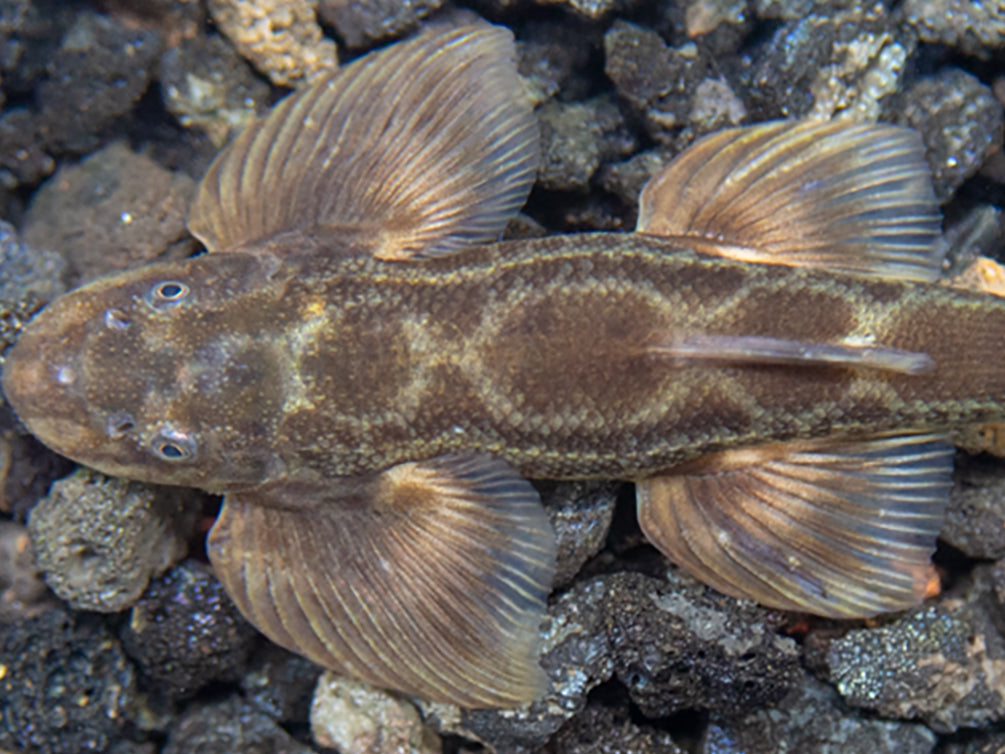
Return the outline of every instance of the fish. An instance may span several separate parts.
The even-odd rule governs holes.
[[[224,497],[206,547],[215,572],[242,613],[271,640],[335,671],[396,691],[471,708],[525,705],[546,691],[540,633],[555,567],[555,537],[531,479],[615,479],[635,483],[640,529],[668,559],[718,591],[778,608],[842,619],[907,609],[923,600],[933,573],[930,561],[951,484],[954,441],[994,435],[1005,418],[1005,301],[992,288],[942,282],[939,213],[920,136],[908,127],[828,121],[771,121],[717,131],[697,140],[655,175],[641,192],[637,230],[498,240],[532,188],[541,157],[535,115],[516,70],[513,36],[504,27],[476,24],[427,30],[360,58],[281,102],[222,151],[199,184],[187,224],[209,253],[102,277],[53,301],[25,326],[3,364],[2,389],[26,428],[54,451],[111,476],[204,489]]]

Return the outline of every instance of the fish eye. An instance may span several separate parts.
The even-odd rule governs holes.
[[[150,303],[155,307],[163,307],[177,304],[185,298],[190,291],[190,287],[179,281],[168,280],[170,281],[162,281],[154,285],[151,290],[149,296]]]
[[[159,459],[171,462],[187,461],[194,457],[196,450],[196,442],[191,435],[174,429],[166,428],[159,431],[152,441],[151,450]]]

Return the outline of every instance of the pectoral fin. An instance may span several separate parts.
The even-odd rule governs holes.
[[[325,666],[387,688],[468,707],[511,706],[534,699],[543,690],[544,674],[538,663],[539,630],[554,569],[554,536],[534,488],[504,462],[486,457],[445,457],[423,462],[402,464],[367,479],[320,484],[277,483],[257,491],[229,495],[209,538],[209,555],[219,577],[242,612],[273,641]]]
[[[212,164],[200,185],[189,219],[189,229],[213,251],[245,247],[284,234],[288,249],[305,246],[290,242],[298,235],[330,253],[365,253],[388,259],[441,255],[471,245],[496,240],[510,216],[522,206],[533,182],[539,158],[538,131],[530,104],[517,75],[512,34],[501,27],[486,25],[428,32],[359,59],[312,86],[289,97],[245,131]]]
[[[951,485],[953,447],[934,435],[906,435],[855,441],[818,440],[723,452],[677,469],[678,473],[644,480],[637,485],[639,522],[646,535],[664,554],[700,580],[729,595],[752,599],[769,606],[840,618],[861,617],[908,607],[924,598],[932,574],[930,561]]]
[[[712,133],[689,147],[647,184],[641,195],[637,232],[686,238],[700,251],[746,261],[831,268],[899,279],[934,281],[939,275],[940,255],[936,243],[940,230],[940,216],[920,136],[911,129],[886,125],[862,125],[843,122],[777,121]]]

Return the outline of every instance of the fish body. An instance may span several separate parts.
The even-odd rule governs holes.
[[[767,442],[913,428],[941,429],[1005,419],[1005,367],[986,355],[1005,352],[1005,300],[952,288],[777,265],[755,265],[697,253],[680,240],[621,234],[586,234],[486,245],[414,266],[347,255],[317,269],[313,254],[273,259],[250,253],[211,255],[125,274],[111,285],[118,301],[110,301],[103,281],[90,299],[94,312],[61,316],[58,301],[47,319],[67,328],[56,335],[40,326],[26,330],[21,349],[40,349],[28,368],[64,363],[78,375],[65,393],[38,392],[24,415],[62,421],[55,448],[75,456],[81,447],[104,448],[109,421],[125,413],[143,431],[89,460],[131,478],[173,482],[218,491],[292,477],[325,479],[377,472],[399,463],[449,454],[490,454],[503,458],[527,478],[640,479],[713,451]],[[816,363],[747,365],[663,353],[659,346],[707,335],[768,337],[808,343],[870,342],[931,356],[935,368],[921,375]],[[173,433],[186,434],[206,445],[197,462],[180,471],[172,460],[151,458],[150,448]],[[165,307],[150,306],[154,290],[167,281],[186,287],[185,297]],[[72,344],[73,355],[44,353],[47,343]],[[42,384],[42,373],[24,381]]]
[[[643,191],[638,232],[495,242],[506,220],[526,198],[537,163],[536,126],[515,74],[511,36],[490,26],[428,33],[367,58],[284,102],[221,154],[202,182],[188,225],[212,253],[101,279],[54,302],[27,327],[4,364],[3,389],[29,429],[58,452],[113,475],[222,492],[225,501],[207,548],[218,575],[245,615],[275,641],[327,666],[388,687],[466,706],[512,705],[538,696],[547,680],[537,663],[538,631],[554,567],[554,537],[529,478],[611,478],[635,481],[642,530],[668,557],[718,589],[780,607],[846,618],[899,609],[919,601],[931,575],[929,559],[948,493],[954,434],[1005,420],[1005,300],[938,282],[938,214],[917,135],[895,127],[776,123],[712,134],[681,155]]]

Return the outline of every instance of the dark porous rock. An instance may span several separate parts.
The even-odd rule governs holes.
[[[572,720],[555,735],[544,749],[542,754],[646,754],[653,751],[662,754],[683,754],[684,750],[678,747],[667,732],[657,730],[651,727],[637,724],[632,718],[628,709],[595,704],[591,704],[578,716]]]
[[[184,226],[189,204],[195,189],[194,181],[185,174],[168,172],[144,155],[133,153],[124,143],[115,143],[90,156],[78,165],[65,166],[36,193],[25,221],[23,237],[32,247],[53,249],[63,253],[79,283],[117,270],[131,268],[145,263],[187,256],[196,246]]]
[[[781,751],[820,754],[847,754],[851,752],[868,752],[872,754],[931,754],[937,737],[921,724],[889,721],[862,717],[849,710],[834,689],[807,675],[777,706],[752,711],[740,718],[722,712],[712,717],[698,750],[701,754],[773,754]]]
[[[538,176],[538,185],[544,189],[569,191],[584,191],[588,189],[591,178],[603,162],[635,152],[636,142],[613,98],[608,95],[602,95],[584,102],[565,103],[556,101],[547,102],[537,113],[541,127],[543,160]]]
[[[256,641],[257,633],[240,614],[208,566],[192,561],[185,561],[153,582],[130,612],[128,623],[122,627],[121,638],[126,651],[136,662],[151,687],[172,697],[184,697],[213,681],[232,681],[240,678]]]
[[[247,126],[259,111],[264,110],[270,93],[268,85],[254,74],[252,69],[222,37],[201,35],[183,41],[163,54],[160,69],[161,93],[166,107],[184,127],[204,130],[217,147],[222,147],[233,133],[237,133]]]
[[[544,648],[541,664],[550,679],[550,688],[534,704],[514,710],[462,710],[444,705],[429,705],[425,714],[441,732],[452,733],[493,745],[501,751],[535,751],[584,708],[589,692],[614,676],[626,687],[629,697],[645,716],[660,717],[684,710],[704,709],[741,712],[778,702],[803,675],[795,642],[774,632],[779,618],[763,608],[713,593],[710,589],[671,572],[666,581],[623,571],[574,584],[550,609],[550,618],[544,630]]]
[[[997,560],[1005,557],[1005,470],[1000,463],[979,457],[965,459],[957,464],[956,477],[940,538],[970,557]]]
[[[37,618],[0,627],[0,747],[30,754],[80,754],[84,752],[104,752],[122,733],[134,700],[135,684],[133,670],[118,642],[96,615],[71,615],[57,608],[47,611]]]
[[[313,754],[311,748],[296,741],[269,717],[249,703],[234,696],[222,701],[209,704],[194,704],[182,716],[170,732],[163,754]]]
[[[568,721],[583,709],[589,692],[612,676],[613,664],[606,628],[607,618],[608,583],[606,578],[598,578],[574,585],[551,606],[547,623],[543,630],[543,645],[541,663],[549,676],[550,684],[544,696],[528,706],[509,710],[465,710],[452,705],[422,702],[423,717],[440,733],[458,735],[490,745],[498,751],[513,752],[536,752]]]
[[[569,482],[541,483],[538,487],[557,538],[557,568],[553,586],[561,586],[569,582],[578,572],[585,562],[595,555],[603,547],[612,520],[620,484],[608,482],[579,481]]]
[[[55,601],[46,587],[35,561],[26,527],[10,520],[0,520],[0,624],[6,624],[35,617],[54,605]]]
[[[40,304],[53,300],[66,291],[66,262],[58,252],[34,248],[21,240],[13,226],[0,220],[0,307],[31,299]]]
[[[960,596],[946,595],[939,604],[920,608],[882,627],[852,631],[830,642],[825,651],[825,674],[849,704],[875,711],[884,717],[921,720],[938,733],[951,732],[960,728],[980,726],[1005,719],[1005,581],[1005,564],[975,568],[972,585]]]
[[[965,736],[962,741],[949,741],[938,749],[939,754],[1005,754],[1005,733],[1000,732],[987,734],[983,733],[971,733]]]
[[[245,698],[271,717],[281,722],[307,720],[313,692],[322,668],[272,643],[264,643],[252,657],[240,682]]]
[[[781,699],[801,677],[799,650],[794,641],[777,633],[778,616],[755,604],[722,595],[675,571],[670,571],[666,582],[638,574],[621,574],[610,583],[610,601],[608,605],[608,629],[616,675],[627,688],[631,699],[649,717],[659,717],[690,709],[707,709],[734,713],[769,705]]]
[[[40,127],[50,148],[77,153],[87,152],[100,145],[100,133],[117,118],[129,112],[148,87],[161,47],[160,35],[156,31],[128,28],[111,17],[95,13],[82,12],[64,37],[60,48],[49,63],[48,76],[38,87]]]
[[[0,117],[0,187],[14,189],[21,185],[34,185],[54,170],[55,163],[44,147],[44,141],[40,132],[41,125],[35,114],[25,108],[15,108],[2,113]]]
[[[999,2],[983,2],[979,0],[907,0],[903,3],[902,10],[907,22],[916,28],[921,39],[926,42],[943,44],[955,47],[965,54],[988,58],[992,52],[1005,46],[1005,7]]]
[[[184,557],[196,518],[200,511],[200,501],[182,488],[158,487],[83,471],[53,483],[50,493],[32,509],[28,527],[38,564],[52,590],[76,609],[103,612],[119,612],[133,605],[147,586],[151,577],[159,574]]]
[[[602,37],[599,31],[591,25],[564,19],[562,23],[546,21],[529,24],[517,42],[519,72],[529,86],[534,102],[543,102],[561,92],[565,100],[579,100],[587,98],[594,84],[589,75],[589,66],[594,53],[602,44]]]
[[[673,156],[671,150],[664,148],[656,148],[637,153],[626,161],[606,164],[602,170],[600,176],[600,185],[605,190],[617,196],[628,209],[637,210],[640,194],[646,183],[669,163]]]
[[[419,21],[440,8],[444,0],[369,0],[365,2],[346,2],[342,0],[319,0],[317,12],[321,20],[334,28],[349,48],[367,47],[380,40],[402,36],[415,29]]]
[[[20,97],[31,93],[39,80],[46,75],[47,68],[59,47],[66,29],[73,23],[80,11],[79,7],[57,0],[0,0],[0,77],[4,94],[8,97]]]
[[[647,130],[652,137],[663,142],[671,141],[674,133],[689,124],[694,93],[700,81],[708,76],[711,65],[702,48],[690,41],[676,48],[669,47],[655,31],[627,22],[618,20],[610,28],[604,37],[605,59],[605,72],[614,84],[618,94],[643,115]]]
[[[933,173],[937,197],[944,201],[968,178],[976,174],[981,165],[993,151],[1001,148],[1003,125],[1003,105],[994,96],[991,89],[974,76],[959,69],[951,68],[919,81],[903,94],[903,103],[896,113],[900,122],[913,127],[921,133]]]
[[[883,4],[872,5],[861,5],[827,14],[825,10],[789,21],[755,52],[747,76],[750,89],[749,109],[757,115],[757,120],[781,117],[829,117],[839,112],[849,113],[857,120],[876,121],[888,97],[898,91],[906,61],[916,46],[915,38],[896,23]]]

